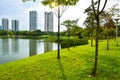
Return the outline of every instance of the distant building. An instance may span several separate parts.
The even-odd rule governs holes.
[[[4,30],[8,31],[9,29],[9,22],[7,18],[3,18],[2,20],[2,24],[3,30]]]
[[[3,28],[0,24],[0,30],[3,30]]]
[[[35,31],[37,27],[37,21],[38,15],[36,11],[30,11],[29,14],[29,25],[30,31]]]
[[[53,32],[53,12],[45,12],[45,24],[44,31],[49,32]]]
[[[19,31],[19,21],[17,20],[12,20],[12,31]]]

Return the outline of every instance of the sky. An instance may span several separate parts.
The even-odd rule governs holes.
[[[43,31],[44,31],[44,12],[47,11],[47,12],[52,11],[54,12],[54,10],[52,10],[47,6],[43,6],[41,3],[42,0],[38,0],[35,2],[29,1],[31,2],[22,2],[22,0],[0,0],[0,25],[2,25],[1,21],[3,17],[4,18],[8,18],[9,22],[10,30],[11,28],[11,21],[15,19],[18,20],[19,20],[20,25],[19,29],[22,30],[29,30],[29,11],[33,11],[34,10],[38,12],[38,25],[37,29],[39,29]],[[76,20],[78,18],[80,19],[78,24],[80,25],[78,26],[84,27],[83,24],[84,21],[87,16],[84,12],[85,9],[90,5],[91,1],[92,0],[80,0],[77,4],[76,6],[72,6],[67,9],[63,14],[61,18],[61,23],[66,20],[70,19],[71,20]],[[108,0],[108,2],[106,8],[106,9],[117,3],[120,4],[120,0]],[[54,14],[54,31],[57,31],[57,18]],[[61,26],[61,31],[66,29],[65,28],[65,27]],[[101,0],[103,1],[105,0]]]

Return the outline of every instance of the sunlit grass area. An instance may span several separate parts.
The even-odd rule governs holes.
[[[97,76],[95,77],[93,77],[89,74],[91,74],[94,62],[95,47],[95,43],[91,48],[90,44],[79,46],[73,47],[72,46],[68,52],[68,49],[63,49],[59,52],[61,52],[61,58],[59,61],[57,58],[57,51],[54,51],[42,54],[43,55],[38,55],[23,59],[17,61],[4,64],[1,64],[0,67],[0,80],[39,80],[94,80],[119,80],[120,78],[120,44],[117,48],[115,45],[115,40],[114,39],[110,40],[109,48],[109,52],[106,48],[106,40],[99,41],[99,59]]]

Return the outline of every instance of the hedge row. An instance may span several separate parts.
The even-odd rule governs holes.
[[[61,41],[61,48],[73,47],[74,46],[83,45],[88,44],[88,40],[86,39],[70,39],[69,41],[66,39],[62,40]]]

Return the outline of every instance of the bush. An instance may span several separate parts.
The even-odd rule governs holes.
[[[88,40],[86,39],[77,39],[73,40],[75,39],[70,39],[69,41],[66,39],[62,40],[61,41],[61,48],[67,48],[68,46],[71,47],[75,46],[88,44]]]

